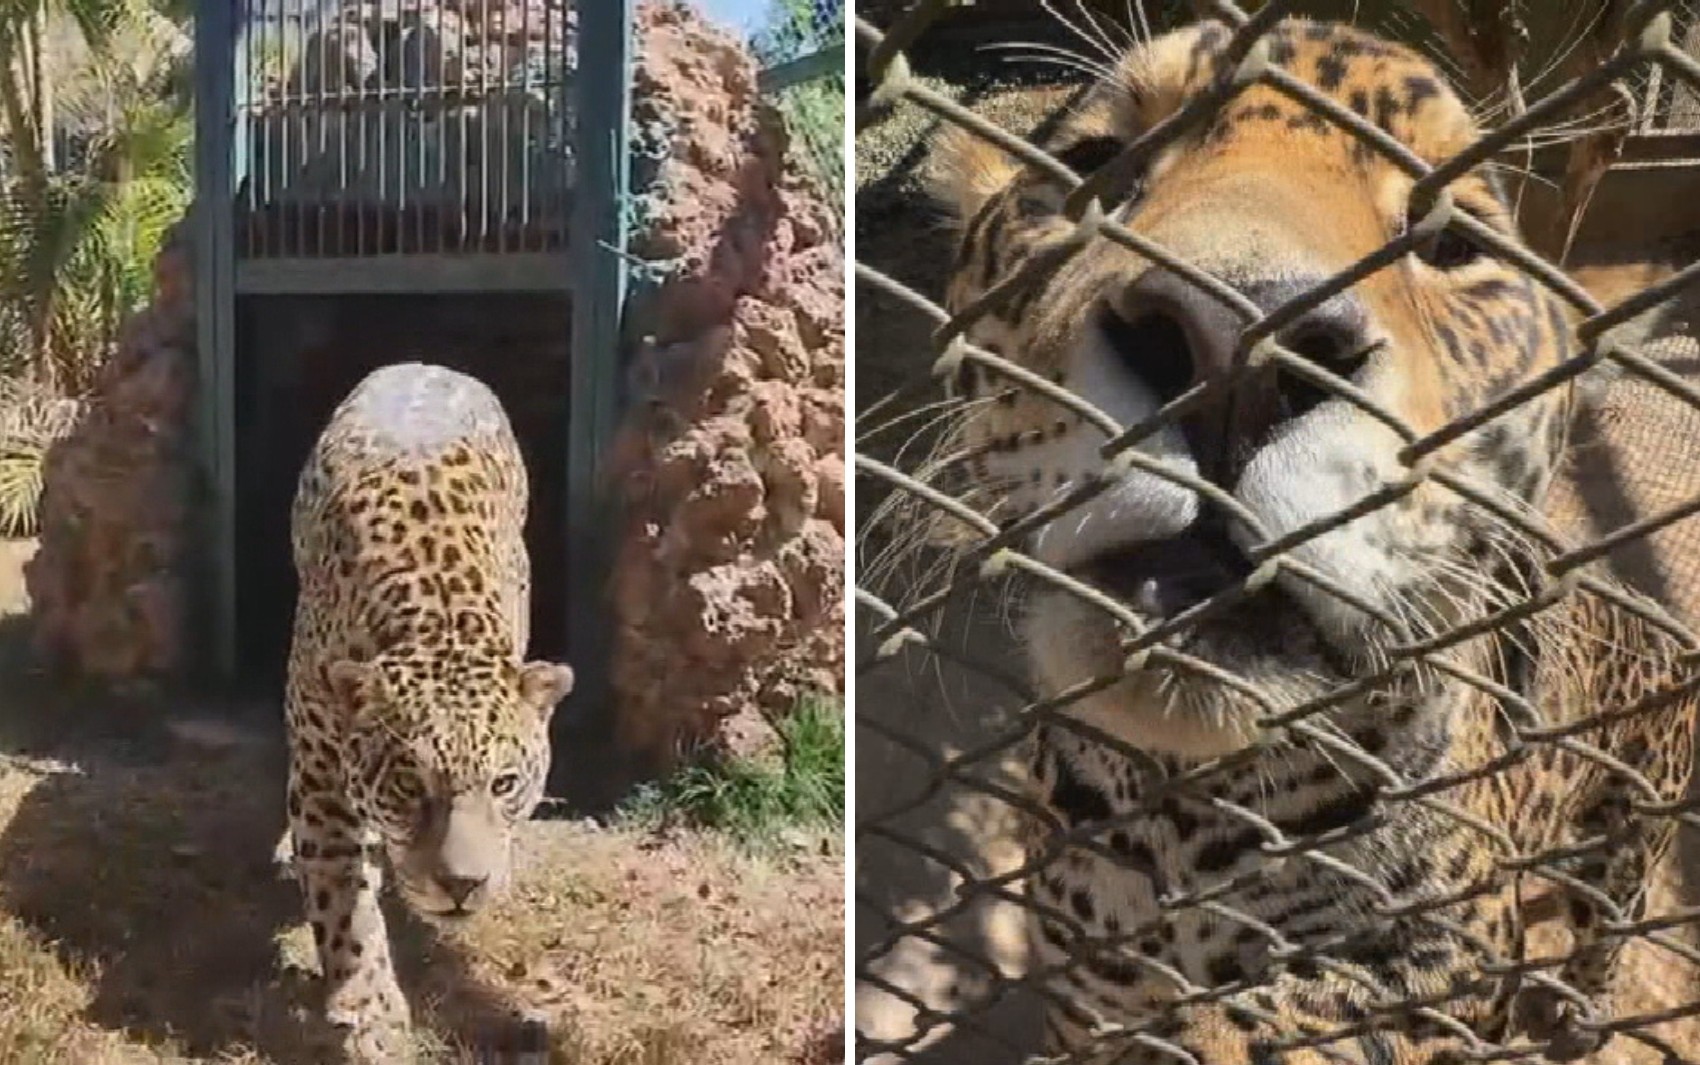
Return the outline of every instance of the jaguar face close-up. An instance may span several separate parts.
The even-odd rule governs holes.
[[[1062,260],[970,327],[973,343],[1078,395],[1096,411],[1091,417],[971,363],[965,375],[971,411],[964,424],[995,519],[1007,522],[1101,484],[1101,491],[1038,518],[1026,547],[1038,560],[1110,594],[1143,628],[1164,627],[1150,658],[1074,703],[1069,712],[1144,748],[1192,758],[1222,755],[1265,738],[1259,721],[1386,668],[1392,649],[1445,632],[1493,607],[1523,557],[1518,534],[1451,487],[1453,483],[1524,513],[1539,503],[1562,446],[1568,391],[1558,388],[1504,412],[1427,455],[1429,477],[1413,478],[1406,445],[1484,406],[1565,358],[1569,340],[1561,305],[1460,222],[1423,234],[1358,282],[1307,297],[1423,223],[1408,169],[1263,78],[1130,170],[1123,149],[1229,75],[1227,28],[1207,22],[1160,37],[1128,53],[1044,147],[1083,178],[1109,167],[1103,214],[1132,232],[1141,251],[1099,232],[1063,257],[1078,228],[1063,212],[1064,185],[965,131],[935,147],[935,186],[963,221],[948,303],[957,312],[1041,256]],[[1435,167],[1480,137],[1469,112],[1430,63],[1408,50],[1343,26],[1287,20],[1265,38],[1266,60]],[[1069,591],[1041,590],[1031,599],[1021,634],[1039,687],[1052,694],[1121,675],[1135,627]],[[1477,168],[1447,186],[1453,210],[1514,241],[1508,204],[1490,173]],[[1376,684],[1376,707],[1361,699],[1339,713],[1377,716],[1423,683],[1420,675]],[[1275,341],[1331,378],[1245,342],[1248,326],[1279,311]],[[1180,410],[1120,455],[1110,428],[1138,426],[1178,399]],[[1164,255],[1213,280],[1214,290],[1156,260]]]

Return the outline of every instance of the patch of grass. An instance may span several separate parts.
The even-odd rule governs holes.
[[[638,827],[654,829],[674,823],[720,831],[747,845],[760,846],[772,843],[790,829],[832,829],[843,825],[845,804],[844,710],[835,701],[819,697],[807,699],[777,724],[778,751],[771,755],[729,758],[716,763],[689,765],[665,781],[643,786],[621,809],[622,819]]]

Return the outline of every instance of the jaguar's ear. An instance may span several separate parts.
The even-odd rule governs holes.
[[[925,174],[927,188],[938,203],[964,222],[974,217],[989,199],[1008,185],[1021,172],[1021,163],[994,143],[965,129],[952,127],[938,135],[931,150]]]
[[[568,665],[542,661],[534,661],[524,664],[519,670],[519,689],[522,702],[545,722],[549,720],[558,704],[572,689],[575,679],[573,670]]]

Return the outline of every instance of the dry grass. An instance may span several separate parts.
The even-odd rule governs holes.
[[[315,964],[293,884],[278,882],[269,853],[281,827],[282,757],[275,736],[162,729],[136,707],[53,691],[23,675],[9,654],[0,653],[0,1058],[9,1065],[163,1065],[168,1062],[306,1065],[327,1060],[314,1041]],[[439,930],[391,907],[401,978],[414,1003],[429,1061],[508,1062],[520,1017],[546,1020],[554,1065],[820,1065],[841,1060],[843,855],[834,833],[758,852],[718,834],[670,830],[664,835],[571,821],[536,821],[525,827],[514,889],[500,905],[460,926]],[[15,631],[0,640],[0,652],[14,647]]]
[[[308,1037],[313,990],[311,948],[290,885],[276,882],[267,853],[280,791],[258,785],[271,759],[237,748],[139,764],[104,759],[76,765],[8,757],[0,762],[0,1061],[93,1064],[170,1061],[307,1062],[320,1060]],[[832,840],[804,853],[761,857],[712,837],[683,833],[664,839],[573,822],[536,822],[529,826],[515,890],[500,906],[462,926],[438,931],[392,908],[404,979],[419,1009],[430,1057],[453,1061],[512,1040],[519,1016],[546,1019],[552,1039],[551,1062],[609,1065],[826,1061],[810,1045],[829,1038],[841,1008],[842,858]]]

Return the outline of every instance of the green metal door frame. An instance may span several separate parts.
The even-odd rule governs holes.
[[[605,592],[611,560],[613,507],[598,486],[601,461],[616,426],[622,330],[628,282],[626,255],[629,223],[631,90],[634,65],[635,0],[597,0],[579,5],[578,68],[573,99],[575,194],[568,244],[571,274],[572,325],[567,436],[565,514],[568,585],[566,593],[567,656],[578,677],[571,718],[587,721],[608,711],[611,694],[608,671],[613,643]]]
[[[635,0],[598,0],[578,4],[578,64],[572,82],[574,201],[566,266],[573,303],[567,437],[565,534],[571,584],[566,590],[568,655],[580,677],[579,705],[604,707],[610,642],[604,598],[610,509],[597,487],[599,464],[616,425],[623,311],[626,304],[630,118]],[[200,491],[192,568],[197,578],[195,609],[205,679],[216,686],[234,682],[237,667],[235,381],[235,308],[237,269],[234,234],[239,9],[243,0],[200,0],[195,26],[196,142],[196,205],[193,212],[197,338],[196,451]]]
[[[197,644],[209,650],[198,663],[205,681],[216,686],[234,681],[236,669],[236,579],[234,295],[234,223],[235,41],[238,0],[200,0],[195,20],[195,138],[196,194],[190,222],[194,231],[194,277],[197,330],[197,379],[195,439],[198,462],[198,535],[186,539],[198,556],[187,568],[198,577],[195,595]]]

